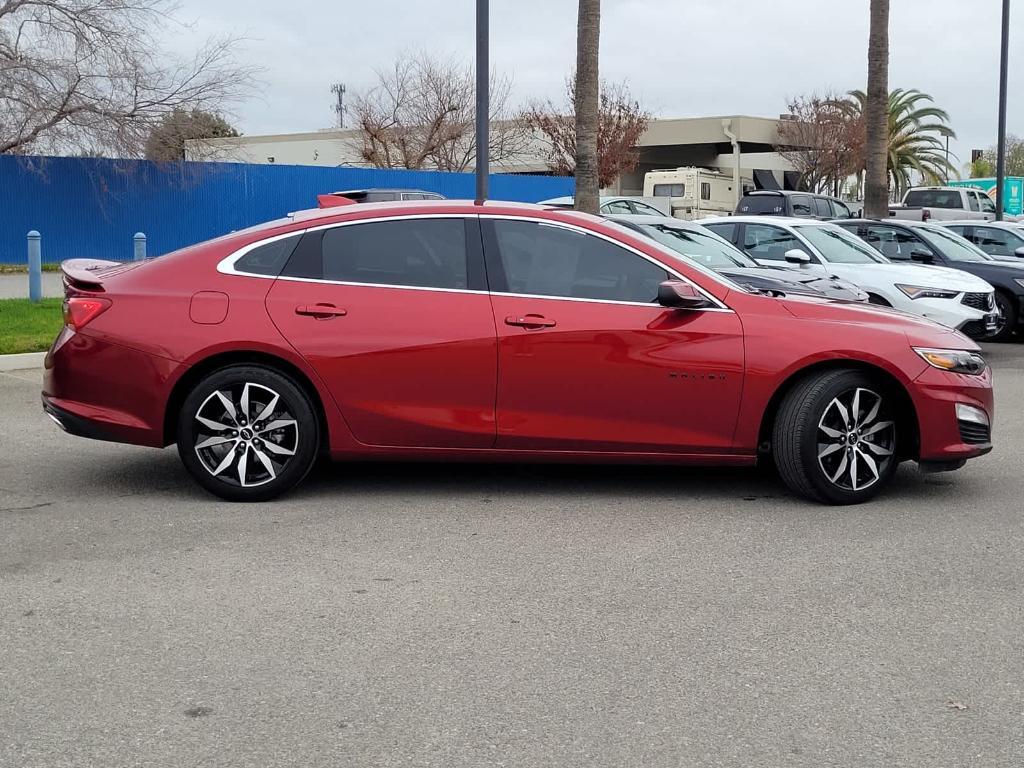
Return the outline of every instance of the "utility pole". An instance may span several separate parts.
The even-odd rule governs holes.
[[[337,124],[339,128],[344,128],[344,96],[346,92],[346,86],[342,83],[336,83],[331,86],[331,92],[335,94],[336,98],[336,102],[333,108],[337,115]]]
[[[489,60],[489,0],[476,0],[476,106],[475,110],[476,128],[476,203],[481,204],[487,199],[489,175],[489,77],[490,73]]]
[[[1002,7],[1001,47],[1000,62],[1000,78],[998,122],[996,185],[996,220],[1002,221],[1004,216],[1004,199],[1006,144],[1007,82],[1008,68],[1009,18],[1010,0],[1003,0]]]

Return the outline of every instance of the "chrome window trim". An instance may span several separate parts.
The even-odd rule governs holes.
[[[690,311],[733,313],[733,310],[673,268],[627,244],[606,235],[570,223],[555,221],[538,217],[505,214],[445,213],[389,215],[323,224],[298,229],[252,242],[232,252],[217,263],[216,270],[222,274],[261,279],[355,287],[382,288],[464,294],[505,296],[563,301],[668,309],[654,302],[649,303],[614,300],[525,294],[494,291],[369,283],[274,275],[265,275],[239,271],[234,268],[235,263],[252,250],[282,239],[310,232],[360,224],[414,219],[451,218],[463,219],[471,217],[533,222],[568,229],[582,234],[601,238],[646,260],[664,270],[670,275],[691,285],[716,306],[695,309]],[[698,265],[693,266],[701,272],[705,271]]]

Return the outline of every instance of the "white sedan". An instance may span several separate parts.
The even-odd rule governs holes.
[[[982,338],[996,330],[998,317],[992,309],[994,288],[982,279],[961,271],[922,264],[893,263],[853,235],[831,223],[784,217],[733,216],[701,220],[702,224],[736,245],[762,264],[832,275],[857,284],[868,293],[872,302],[893,307]]]

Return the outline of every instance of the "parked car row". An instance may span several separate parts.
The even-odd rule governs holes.
[[[966,295],[986,293],[987,284],[975,275],[922,264],[892,262],[840,226],[806,219],[733,216],[698,225],[657,216],[624,223],[544,206],[460,201],[383,202],[365,206],[325,194],[319,206],[145,262],[65,261],[65,324],[46,357],[42,402],[51,419],[70,434],[154,447],[174,444],[193,479],[214,494],[237,501],[269,500],[300,483],[321,453],[339,460],[386,459],[623,462],[740,466],[772,461],[790,490],[807,498],[834,505],[862,502],[880,491],[906,459],[929,471],[950,471],[991,450],[992,376],[977,344],[950,329],[985,315]],[[812,289],[859,292],[850,281],[923,317],[868,304],[807,294]],[[756,286],[757,279],[781,279],[783,290]]]

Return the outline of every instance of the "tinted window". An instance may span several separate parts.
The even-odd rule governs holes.
[[[653,188],[653,195],[659,197],[680,197],[685,195],[685,184],[680,183],[676,184],[655,184]]]
[[[831,203],[834,217],[839,218],[852,218],[852,214],[849,208],[843,202],[836,200],[830,200]]]
[[[784,261],[786,252],[795,249],[807,253],[806,249],[796,236],[778,227],[767,225],[753,224],[747,223],[744,229],[744,241],[743,248],[752,258],[779,261]]]
[[[1013,256],[1016,249],[1024,246],[1024,238],[1020,237],[1011,231],[994,228],[982,227],[976,227],[971,241],[986,253],[995,256]]]
[[[302,235],[294,235],[259,246],[250,251],[235,262],[234,267],[236,271],[254,274],[275,276],[279,275]]]
[[[783,196],[779,195],[755,195],[747,195],[742,198],[737,209],[737,213],[751,215],[785,215],[785,200]]]
[[[964,208],[960,190],[939,190],[919,189],[909,191],[904,198],[904,204],[909,207],[929,207],[953,209]]]
[[[800,217],[809,217],[815,215],[812,198],[804,195],[794,195],[790,197],[792,209],[792,215]]]
[[[911,232],[898,228],[880,225],[868,225],[863,229],[862,239],[886,257],[896,260],[911,261],[913,251],[918,250],[930,252],[929,248],[921,242],[919,238]]]
[[[948,259],[952,261],[966,261],[970,262],[987,261],[986,255],[965,239],[943,228],[935,226],[925,226],[915,229],[918,233],[927,243],[940,252]]]
[[[828,199],[824,198],[814,198],[816,211],[818,216],[827,218],[831,218],[833,214]]]
[[[735,242],[735,237],[736,223],[722,223],[703,225],[712,230],[713,232],[731,243]]]
[[[464,221],[456,218],[434,218],[430,219],[411,219],[350,225],[324,231],[322,245],[323,279],[346,282],[404,286],[461,289],[467,288],[467,260]]]
[[[980,211],[979,203],[977,197],[974,193],[968,193],[968,202],[969,206],[972,211]]]
[[[981,196],[980,201],[981,207],[981,211],[987,213],[996,213],[996,205],[991,199],[986,196]]]
[[[426,197],[421,193],[402,193],[402,200],[422,200]]]
[[[561,227],[525,221],[494,220],[493,224],[499,254],[508,284],[508,292],[532,295],[651,303],[656,301],[659,284],[668,278],[668,272],[653,263],[604,239]]]
[[[620,200],[607,203],[602,207],[602,211],[606,213],[617,214],[632,214],[633,212],[627,201]]]

